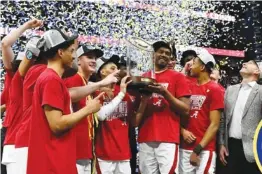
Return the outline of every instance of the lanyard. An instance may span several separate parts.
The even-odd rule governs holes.
[[[87,117],[89,129],[89,133],[88,131],[89,137],[90,139],[94,139],[95,134],[94,123],[96,123],[96,127],[98,127],[98,120],[97,113],[91,113],[93,114],[89,114],[91,115]],[[82,74],[78,72],[79,76],[81,77],[84,84],[85,85],[87,85],[87,81],[84,78]],[[93,99],[91,95],[88,95],[86,98],[86,103],[87,105],[88,101]]]

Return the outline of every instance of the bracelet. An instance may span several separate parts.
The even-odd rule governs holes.
[[[193,152],[197,154],[198,156],[200,154],[203,149],[203,148],[199,143],[193,150]]]

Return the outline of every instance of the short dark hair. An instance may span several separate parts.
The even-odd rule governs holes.
[[[154,52],[156,52],[161,48],[166,48],[170,50],[170,51],[172,55],[172,50],[169,44],[163,41],[158,41],[154,43],[153,46]]]
[[[197,55],[195,51],[193,50],[187,50],[182,53],[182,57],[180,62],[183,67],[185,66],[186,62],[186,58],[189,56],[197,57]]]
[[[63,49],[63,50],[68,48],[72,45],[74,44],[74,40],[71,40],[71,41],[63,43],[51,49],[46,51],[45,53],[44,51],[44,57],[46,57],[46,59],[50,59],[54,58],[56,54],[59,49]]]
[[[214,68],[214,66],[213,62],[207,62],[209,63],[205,64],[206,71],[210,74],[211,74]]]

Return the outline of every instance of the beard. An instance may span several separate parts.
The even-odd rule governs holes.
[[[160,69],[165,69],[168,65],[169,64],[163,61],[159,60],[160,61],[156,62],[156,66]]]

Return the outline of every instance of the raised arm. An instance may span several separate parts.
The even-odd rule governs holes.
[[[12,65],[11,62],[13,61],[14,57],[14,53],[12,49],[12,46],[18,39],[27,29],[31,29],[39,26],[39,20],[35,19],[33,19],[25,23],[18,28],[12,31],[6,36],[3,39],[1,43],[2,47],[2,56],[4,67],[7,69],[12,69]]]

